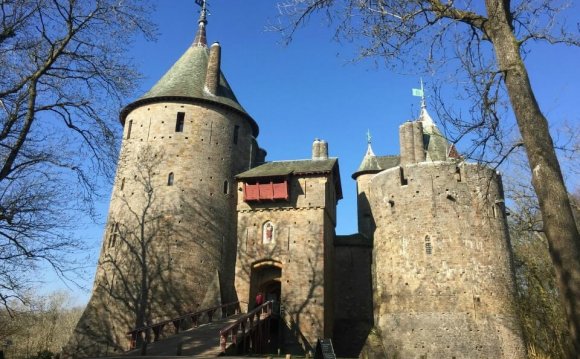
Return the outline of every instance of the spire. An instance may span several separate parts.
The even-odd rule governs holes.
[[[420,121],[423,122],[424,128],[427,124],[427,127],[435,127],[435,124],[433,120],[427,111],[426,106],[424,105],[422,105],[421,112],[419,118]]]
[[[201,6],[200,16],[198,22],[198,28],[193,45],[194,46],[203,47],[207,47],[206,33],[207,17],[207,7],[206,0],[196,0],[196,3]]]
[[[371,130],[367,130],[367,151],[365,155],[365,157],[374,157],[375,155],[372,149],[371,142],[372,137],[370,131]]]
[[[372,173],[377,173],[381,171],[381,168],[377,160],[377,158],[372,149],[371,143],[372,138],[369,130],[367,130],[367,150],[358,169],[352,176],[353,180],[354,179],[363,174]]]

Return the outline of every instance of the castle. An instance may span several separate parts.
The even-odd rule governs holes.
[[[356,356],[375,342],[382,352],[378,357],[401,358],[525,358],[525,345],[515,309],[514,282],[500,176],[491,169],[464,161],[438,130],[423,104],[419,119],[401,124],[399,131],[400,155],[375,156],[370,143],[358,170],[352,175],[357,187],[359,233],[348,236],[336,235],[336,204],[343,197],[338,160],[329,156],[327,142],[314,140],[311,159],[265,162],[266,151],[258,146],[259,126],[239,103],[221,71],[221,45],[206,45],[206,13],[203,9],[194,42],[161,79],[143,96],[123,109],[120,118],[125,130],[92,296],[65,351],[76,357],[116,355],[127,348],[127,331],[181,313],[239,300],[247,310],[259,291],[283,305],[287,346],[310,351],[318,338],[333,338],[338,355]]]

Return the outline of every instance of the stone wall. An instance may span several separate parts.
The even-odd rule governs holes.
[[[351,357],[357,357],[361,351],[373,325],[373,304],[371,267],[372,261],[372,240],[365,236],[357,235],[337,236],[335,242],[334,288],[335,306],[334,331],[333,336],[335,350],[338,356]]]
[[[525,358],[525,349],[521,331],[514,307],[514,287],[511,252],[504,213],[501,181],[492,170],[469,164],[457,165],[451,162],[425,162],[382,171],[372,179],[369,199],[376,224],[373,255],[374,319],[383,336],[383,344],[393,358]]]

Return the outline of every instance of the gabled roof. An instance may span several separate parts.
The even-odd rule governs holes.
[[[280,161],[268,162],[237,175],[236,178],[241,179],[247,179],[267,177],[285,176],[291,174],[322,174],[332,172],[338,161],[335,157],[330,159],[322,160],[302,160]]]
[[[248,180],[272,177],[280,177],[292,175],[305,175],[330,174],[334,172],[336,184],[337,198],[342,199],[342,192],[340,180],[340,175],[338,165],[338,159],[334,158],[319,160],[300,160],[280,161],[268,162],[237,175],[236,178],[242,180]]]

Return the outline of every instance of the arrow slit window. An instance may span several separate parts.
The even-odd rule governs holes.
[[[176,123],[175,132],[183,132],[184,125],[184,121],[185,113],[183,112],[178,112],[177,115]]]

